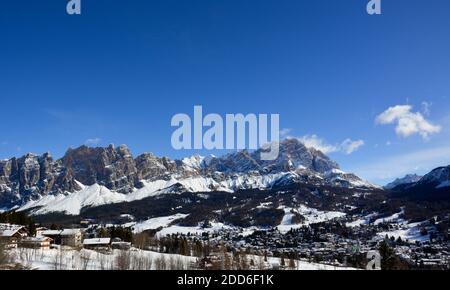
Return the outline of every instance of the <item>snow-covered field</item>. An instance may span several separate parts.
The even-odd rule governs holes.
[[[178,255],[168,254],[163,254],[150,251],[144,251],[136,249],[129,251],[114,250],[109,254],[105,254],[90,250],[83,249],[79,251],[71,248],[53,249],[34,249],[19,248],[10,251],[12,255],[15,259],[15,261],[31,269],[42,270],[123,270],[131,269],[134,270],[155,270],[166,269],[183,270],[188,269],[191,262],[195,262],[197,258]]]
[[[406,221],[400,218],[404,213],[404,209],[402,208],[401,212],[391,215],[391,216],[378,219],[373,222],[374,225],[378,225],[384,223],[405,223]]]
[[[171,254],[163,254],[150,251],[145,251],[134,249],[127,251],[114,250],[109,254],[105,254],[89,250],[77,250],[69,248],[55,249],[32,249],[19,248],[10,251],[16,263],[20,263],[30,269],[41,270],[147,270],[186,270],[190,269],[192,264],[196,262],[197,258]],[[297,270],[356,270],[353,268],[347,268],[315,263],[311,263],[306,261],[295,261]],[[281,263],[280,258],[270,257],[264,263],[264,267],[271,268],[278,268]],[[248,260],[252,259],[256,264],[263,260],[263,257],[255,256],[248,256]]]
[[[133,222],[124,224],[123,227],[132,227],[134,233],[139,233],[143,232],[147,230],[153,230],[160,229],[157,234],[157,237],[164,237],[168,235],[175,234],[182,234],[187,235],[188,233],[197,235],[201,235],[204,233],[212,233],[227,229],[238,229],[218,222],[212,222],[206,227],[200,226],[180,226],[175,222],[181,220],[188,216],[188,214],[173,214],[175,215],[160,217],[153,218],[137,223]]]
[[[372,222],[370,221],[380,215],[378,214],[380,213],[375,212],[360,218],[351,222],[346,223],[347,228],[348,227],[355,227],[372,224],[373,225],[379,225],[385,223],[390,223],[399,225],[406,224],[407,224],[407,220],[406,222],[403,218],[401,218],[404,213],[404,209],[402,208],[400,212],[387,217],[379,218]]]
[[[399,229],[395,230],[382,232],[376,234],[381,238],[383,238],[387,235],[389,237],[393,237],[396,239],[401,238],[403,241],[416,242],[416,241],[421,242],[429,241],[430,237],[429,234],[423,235],[421,234],[420,230],[422,223],[414,223],[408,224],[406,223],[401,225]]]
[[[277,228],[281,233],[285,233],[292,229],[299,228],[303,226],[313,224],[327,221],[342,217],[346,215],[345,213],[334,211],[322,211],[302,205],[297,208],[283,207],[279,207],[285,211],[285,214],[281,223]],[[292,221],[295,212],[305,217],[305,221],[300,224],[293,224]]]
[[[188,233],[193,234],[200,235],[204,233],[211,233],[234,228],[231,226],[217,222],[212,222],[208,227],[194,226],[193,227],[181,226],[172,223],[185,218],[189,215],[183,214],[177,214],[169,216],[152,218],[148,220],[136,223],[128,223],[123,226],[133,227],[133,233],[139,233],[148,230],[154,230],[159,228],[163,228],[157,233],[158,238],[173,234],[182,234],[187,235]],[[332,211],[322,211],[302,205],[297,208],[279,207],[285,211],[285,214],[281,223],[277,228],[280,232],[285,233],[292,229],[299,228],[306,225],[327,221],[345,216],[345,213]],[[305,217],[305,221],[300,224],[294,224],[292,220],[294,216],[294,212],[298,213]],[[244,231],[243,235],[249,235],[253,233],[256,228],[250,228],[248,229],[243,229]]]
[[[379,213],[375,212],[360,218],[351,222],[346,223],[346,226],[349,227],[356,227],[360,226],[367,225],[370,223],[371,219],[379,215],[377,214]]]
[[[167,227],[172,223],[175,221],[186,218],[189,215],[185,214],[174,214],[176,215],[162,217],[158,217],[147,220],[142,222],[136,223],[130,223],[125,225],[126,227],[128,226],[132,226],[133,228],[133,232],[135,233],[139,233],[143,232],[147,230],[155,230],[161,227],[163,228]]]
[[[311,263],[306,261],[298,260],[295,261],[296,266],[295,270],[356,270],[358,269],[347,267],[341,267],[329,265],[315,263]],[[268,258],[268,263],[271,265],[280,265],[280,259],[278,258],[270,257],[272,258]],[[258,257],[255,258],[258,259]]]

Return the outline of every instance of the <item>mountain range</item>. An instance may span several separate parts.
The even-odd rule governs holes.
[[[166,157],[157,157],[149,153],[142,154],[134,158],[126,145],[92,148],[84,146],[74,149],[69,149],[61,159],[54,160],[49,152],[42,155],[27,154],[23,157],[0,161],[0,208],[41,208],[41,212],[59,211],[77,215],[82,208],[120,202],[133,201],[160,194],[186,192],[209,192],[213,191],[230,192],[246,189],[269,189],[299,182],[342,187],[352,187],[371,188],[376,187],[353,174],[345,173],[339,169],[339,165],[320,151],[307,147],[296,139],[286,139],[280,143],[280,155],[275,161],[265,161],[260,159],[261,149],[253,152],[241,151],[220,157],[210,156],[206,157],[194,156],[180,160],[172,160]],[[75,198],[79,204],[68,202]]]

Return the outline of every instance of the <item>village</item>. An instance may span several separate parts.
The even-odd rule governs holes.
[[[131,243],[125,242],[118,238],[114,239],[108,238],[84,238],[84,230],[80,228],[75,228],[56,230],[48,229],[44,227],[36,228],[36,232],[34,236],[30,236],[25,226],[10,224],[0,223],[0,242],[7,246],[6,248],[11,249],[20,247],[25,248],[39,248],[48,249],[56,245],[77,248],[81,248],[106,251],[113,249],[131,249]]]
[[[38,250],[42,257],[57,250],[50,263],[54,264],[58,256],[91,253],[90,262],[96,265],[102,259],[109,260],[108,269],[133,269],[131,260],[133,255],[139,255],[140,261],[134,262],[138,269],[294,269],[308,265],[319,265],[323,267],[365,269],[368,262],[366,253],[372,250],[380,251],[381,257],[390,256],[390,261],[382,261],[382,267],[398,269],[450,269],[450,245],[448,239],[433,229],[432,225],[424,225],[418,233],[415,241],[404,240],[400,237],[390,236],[386,229],[393,232],[402,230],[401,225],[393,223],[384,223],[360,226],[346,226],[342,219],[295,228],[283,233],[278,228],[258,229],[246,229],[235,227],[230,227],[199,233],[174,233],[164,236],[156,236],[159,229],[137,233],[122,225],[103,225],[92,223],[81,224],[70,228],[49,228],[37,226],[33,229],[34,233],[30,233],[28,226],[0,223],[0,243],[10,252],[23,256],[24,251],[32,251],[35,256]],[[142,261],[143,256],[165,254],[164,261],[154,257],[154,262]],[[206,222],[201,225],[206,231],[211,224]],[[19,261],[31,259],[28,255],[25,259],[19,257]],[[86,256],[79,259],[86,260]]]
[[[374,250],[379,251],[382,258],[389,257],[389,261],[385,261],[382,268],[403,269],[450,269],[450,243],[448,237],[450,233],[449,229],[437,230],[433,224],[423,223],[415,231],[402,224],[388,222],[376,224],[371,224],[356,226],[346,226],[346,219],[337,220],[314,224],[282,232],[276,228],[261,230],[256,230],[249,234],[242,230],[233,232],[228,230],[224,232],[215,234],[206,238],[212,242],[217,238],[218,244],[225,245],[231,248],[244,248],[256,253],[261,253],[265,256],[273,256],[343,267],[365,268],[368,262],[366,254]],[[405,232],[414,232],[414,236],[409,240],[399,234]]]
[[[283,258],[256,256],[242,248],[234,252],[230,252],[222,245],[216,246],[205,239],[205,235],[198,236],[180,237],[173,235],[154,240],[148,232],[134,235],[130,243],[119,238],[103,237],[107,233],[112,236],[114,231],[122,233],[124,237],[128,237],[130,232],[120,227],[102,226],[94,224],[84,228],[49,229],[42,227],[36,227],[34,236],[30,235],[27,227],[20,225],[0,223],[0,245],[11,257],[10,264],[5,264],[0,253],[0,269],[19,269],[23,270],[32,269],[63,270],[190,270],[213,269],[236,269],[259,270],[307,267],[313,269],[327,268],[326,265],[290,261],[288,265]]]
[[[0,269],[17,269],[24,270],[31,269],[58,270],[152,270],[185,269],[195,266],[196,259],[177,255],[162,254],[133,247],[131,241],[127,242],[117,237],[111,238],[111,232],[104,228],[99,229],[101,235],[92,233],[89,228],[83,227],[76,228],[50,229],[43,227],[36,227],[34,235],[30,233],[28,226],[5,223],[0,223]]]

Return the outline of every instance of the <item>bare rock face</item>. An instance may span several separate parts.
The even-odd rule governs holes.
[[[71,176],[70,172],[60,166],[58,162],[55,162],[49,152],[40,156],[28,154],[20,158],[14,158],[0,162],[0,204],[4,203],[13,204],[20,200],[24,202],[44,195],[69,192],[72,192],[80,188]]]
[[[170,178],[170,175],[176,172],[178,167],[175,162],[165,157],[159,158],[150,153],[146,153],[139,156],[135,159],[135,162],[139,178],[142,180],[147,180],[151,181],[159,179],[165,179]]]
[[[260,164],[254,158],[248,151],[244,150],[233,154],[226,155],[220,158],[215,158],[209,163],[208,170],[213,172],[236,173],[241,173],[251,171],[259,171],[261,168]]]
[[[14,158],[0,162],[0,207],[9,207],[13,205],[26,203],[27,201],[41,198],[42,196],[73,192],[81,189],[77,182],[87,185],[100,184],[111,190],[126,194],[142,186],[141,181],[146,180],[151,181],[161,179],[169,179],[173,176],[185,177],[200,173],[186,170],[181,161],[173,161],[166,157],[158,158],[151,154],[144,154],[134,159],[128,148],[124,145],[117,147],[111,145],[105,148],[92,148],[84,146],[74,149],[69,149],[61,160],[54,161],[49,152],[40,156],[28,154],[20,158]]]
[[[310,148],[310,151],[313,156],[312,163],[312,170],[322,173],[324,173],[334,169],[339,169],[339,165],[335,162],[333,161],[327,156],[320,151],[313,149]]]
[[[277,171],[280,167],[292,169],[297,169],[301,167],[320,173],[324,173],[333,169],[339,169],[339,165],[333,161],[327,156],[320,151],[313,148],[306,147],[303,143],[296,139],[287,139],[282,141],[280,145],[280,157],[275,161],[276,166],[275,167]]]
[[[260,157],[264,149],[260,149],[250,153],[245,150],[219,158],[212,160],[209,167],[210,170],[222,172],[240,172],[257,171],[261,173],[270,173],[295,171],[300,168],[308,169],[315,172],[324,173],[339,168],[338,164],[333,161],[321,152],[312,148],[308,148],[297,139],[287,139],[279,143],[280,147],[279,157],[275,160],[271,161],[261,160]]]
[[[132,191],[135,186],[139,181],[137,170],[133,157],[128,148],[124,145],[116,148],[112,145],[106,148],[91,148],[86,146],[82,146],[76,149],[69,149],[64,157],[60,161],[63,167],[71,171],[74,179],[86,185],[91,185],[96,183],[103,185],[112,190],[124,193],[128,193]]]

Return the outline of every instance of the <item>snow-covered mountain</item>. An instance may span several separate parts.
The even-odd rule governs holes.
[[[273,161],[260,160],[261,153],[264,149],[257,150],[251,153],[246,150],[224,156],[220,158],[211,159],[208,170],[213,171],[239,173],[253,171],[257,171],[261,173],[281,172],[294,171],[298,169],[307,169],[314,172],[321,173],[325,173],[334,169],[339,169],[339,165],[321,152],[313,148],[309,148],[295,138],[290,138],[280,142],[280,150],[278,158]]]
[[[416,174],[409,174],[402,178],[398,178],[392,182],[384,186],[384,188],[388,189],[392,189],[400,185],[412,184],[417,182],[424,176],[420,176]]]
[[[418,181],[418,185],[429,185],[434,186],[438,188],[450,187],[450,165],[446,167],[440,167],[435,169],[426,175]]]
[[[438,167],[422,177],[415,175],[409,175],[404,179],[400,179],[395,181],[391,184],[390,189],[394,189],[399,191],[417,188],[423,188],[436,189],[440,189],[450,187],[450,165],[445,167]],[[384,188],[388,188],[387,186]]]
[[[172,160],[166,157],[159,157],[146,153],[134,158],[128,148],[123,145],[116,148],[112,145],[105,148],[93,148],[82,146],[76,149],[69,149],[62,159],[54,161],[48,152],[41,156],[30,154],[20,158],[0,161],[0,208],[8,208],[17,207],[23,210],[34,210],[34,214],[43,214],[51,212],[63,212],[67,214],[76,215],[84,208],[110,204],[135,201],[163,194],[179,194],[183,192],[235,192],[240,190],[253,189],[265,190],[297,183],[321,185],[350,188],[374,188],[375,186],[354,175],[341,171],[338,165],[321,152],[312,148],[308,148],[296,139],[288,139],[281,142],[279,158],[273,161],[264,161],[259,158],[261,149],[253,152],[241,151],[220,157],[210,156],[206,157],[194,156],[180,160]]]
[[[393,195],[397,197],[404,197],[410,199],[417,200],[421,200],[446,202],[450,201],[450,164],[449,166],[436,168],[415,182],[396,186],[392,190],[394,191]]]

